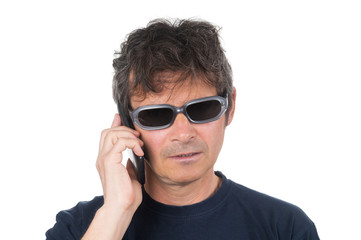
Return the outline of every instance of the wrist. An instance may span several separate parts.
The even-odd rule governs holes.
[[[85,234],[82,239],[83,240],[103,239],[106,240],[121,239],[124,235],[130,223],[134,213],[128,209],[124,209],[107,205],[103,205],[96,213],[93,220]]]
[[[133,209],[129,207],[124,207],[120,205],[109,204],[105,203],[102,207],[98,209],[97,214],[98,215],[100,215],[110,219],[117,220],[123,220],[133,216],[135,211],[131,210]]]

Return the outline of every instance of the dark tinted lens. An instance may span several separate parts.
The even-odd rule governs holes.
[[[173,115],[173,113],[172,109],[168,108],[158,108],[154,109],[149,109],[143,110],[138,113],[138,119],[140,123],[144,126],[153,127],[157,127],[166,125],[170,123],[172,119]]]
[[[205,121],[211,119],[215,117],[220,113],[221,109],[221,104],[219,101],[215,100],[214,100],[203,101],[205,102],[195,103],[188,106],[187,107],[186,111],[190,118],[195,121]]]

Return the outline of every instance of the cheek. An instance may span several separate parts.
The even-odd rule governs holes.
[[[222,147],[224,138],[225,128],[225,121],[223,118],[218,121],[200,125],[199,128],[199,135],[202,140],[206,143],[210,152],[209,151],[210,157],[211,157],[216,159]]]
[[[159,155],[160,150],[164,144],[165,139],[165,135],[164,131],[160,130],[156,131],[148,131],[146,132],[140,131],[141,133],[141,138],[144,143],[144,148],[146,153],[146,157],[149,157],[147,158],[152,159],[158,155]]]

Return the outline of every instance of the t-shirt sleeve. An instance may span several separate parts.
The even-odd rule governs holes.
[[[291,217],[288,220],[291,226],[290,230],[283,229],[287,232],[288,230],[291,234],[290,239],[297,240],[319,240],[319,237],[316,228],[315,224],[312,221],[301,209],[295,206],[292,206],[293,209]],[[282,225],[287,228],[287,222]],[[288,219],[286,217],[285,220],[287,220]]]
[[[312,222],[312,225],[307,229],[303,235],[296,239],[297,240],[318,240],[320,239],[317,232],[315,225]]]
[[[54,226],[46,232],[46,239],[49,240],[58,240],[62,239],[71,240],[81,239],[81,220],[79,215],[74,215],[72,214],[68,211],[62,211],[57,214],[56,218],[56,222]]]
[[[274,239],[297,240],[319,240],[316,227],[312,221],[301,208],[289,203],[245,187],[236,183],[234,190],[234,195],[236,200],[234,203],[234,208],[241,207],[245,213],[247,224],[254,227],[254,232],[263,231],[267,235],[260,239]]]
[[[103,203],[103,199],[100,197],[95,197],[92,201],[84,202],[80,202],[74,207],[70,209],[59,212],[56,216],[56,222],[54,226],[46,232],[46,240],[78,240],[82,238],[90,224],[97,210],[101,207]]]

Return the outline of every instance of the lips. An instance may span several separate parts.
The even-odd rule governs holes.
[[[168,159],[172,161],[183,163],[190,163],[197,162],[204,158],[208,148],[206,144],[202,141],[194,139],[186,143],[177,142],[173,143],[172,144],[167,146],[161,150],[161,155],[163,159]]]
[[[187,154],[181,154],[174,156],[177,157],[190,157],[198,153],[189,153]]]
[[[200,152],[191,152],[189,153],[182,153],[173,155],[169,157],[171,159],[177,162],[185,163],[189,163],[187,164],[194,162],[198,160],[200,155]]]

